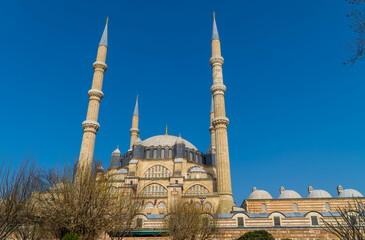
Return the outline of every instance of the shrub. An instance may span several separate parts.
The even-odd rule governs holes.
[[[70,232],[66,234],[62,239],[63,240],[77,240],[81,239],[79,237],[76,233]]]
[[[274,240],[274,238],[271,234],[264,230],[260,230],[256,231],[248,232],[243,235],[239,238],[236,240]]]

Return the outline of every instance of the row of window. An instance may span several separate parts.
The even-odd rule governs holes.
[[[146,178],[157,178],[166,177],[170,177],[171,174],[169,170],[165,167],[160,165],[156,165],[147,170],[147,171],[144,176]]]
[[[208,189],[205,187],[201,185],[195,185],[191,187],[191,189],[190,187],[186,193],[187,194],[200,194],[209,193]]]
[[[166,150],[168,149],[160,148],[162,149],[147,149],[146,152],[146,159],[163,159],[168,158],[168,159],[173,157],[173,150],[171,149]],[[199,163],[203,163],[204,156],[203,158],[202,154],[196,152],[185,150],[185,157],[188,158],[189,161],[191,161]],[[160,154],[158,154],[158,150],[160,150]]]
[[[273,219],[273,225],[276,226],[281,226],[281,218],[278,216],[274,216]],[[319,225],[318,218],[317,216],[312,216],[310,217],[311,221],[311,225],[316,226],[318,226]],[[242,217],[237,217],[237,226],[242,227],[244,226],[244,218]]]
[[[326,211],[330,211],[331,210],[330,205],[327,201],[325,204],[324,202],[324,207]],[[296,212],[298,212],[298,204],[294,203],[293,204],[293,210]],[[267,211],[267,207],[266,204],[263,203],[261,206],[262,207],[262,211],[265,212]]]
[[[145,196],[162,196],[167,195],[167,191],[166,188],[159,184],[155,183],[149,185],[143,189],[142,194]],[[209,190],[205,187],[201,185],[198,184],[191,187],[187,190],[186,194],[197,195],[205,194],[209,193]]]

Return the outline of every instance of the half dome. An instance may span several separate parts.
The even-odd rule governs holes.
[[[143,146],[147,147],[151,147],[166,146],[171,147],[175,145],[179,137],[174,136],[170,135],[156,135],[158,136],[151,137],[147,139],[142,142]],[[184,139],[181,140],[184,142],[186,148],[191,149],[198,151],[198,149],[192,144],[186,140]]]

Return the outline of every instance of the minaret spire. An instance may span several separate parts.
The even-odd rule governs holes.
[[[133,148],[133,145],[136,140],[139,136],[139,131],[138,127],[139,121],[139,115],[138,100],[138,96],[137,94],[136,102],[133,114],[132,121],[132,128],[130,129],[131,137],[130,146],[130,150],[134,149]]]
[[[212,36],[212,40],[216,40],[215,39],[219,40],[219,36],[217,27],[215,17],[215,12],[213,12],[213,27]]]
[[[133,115],[139,116],[138,100],[138,94],[137,97],[136,102],[134,110]]]
[[[225,107],[225,96],[226,87],[223,83],[222,67],[224,60],[221,54],[220,40],[219,39],[215,18],[214,15],[213,26],[213,31],[211,44],[212,48],[212,57],[210,58],[210,62],[213,73],[213,83],[211,90],[213,96],[214,110],[214,117],[211,122],[215,132],[215,138],[217,178],[217,187],[220,199],[217,213],[230,213],[234,205],[231,184],[228,143],[227,128],[229,121],[226,116]]]
[[[78,175],[85,173],[90,175],[91,171],[93,158],[96,134],[101,125],[97,122],[100,104],[100,102],[103,97],[102,87],[104,74],[107,69],[107,66],[105,62],[107,53],[107,31],[108,19],[98,48],[96,60],[93,64],[94,73],[91,90],[90,89],[88,93],[89,99],[89,104],[86,119],[82,124],[84,130],[78,165]]]
[[[103,46],[108,47],[108,16],[107,18],[106,23],[103,34],[100,41],[99,46]]]

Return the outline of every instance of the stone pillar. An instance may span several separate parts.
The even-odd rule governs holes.
[[[213,85],[211,88],[214,104],[214,117],[212,121],[212,125],[215,130],[215,138],[217,177],[217,189],[220,196],[219,206],[217,212],[220,213],[229,213],[234,205],[231,187],[231,181],[229,155],[227,129],[229,122],[225,112],[225,100],[224,95],[227,87],[223,83],[222,66],[224,62],[221,52],[220,42],[216,25],[215,19],[214,17],[213,30],[213,34],[211,43],[212,47],[212,56],[210,59],[213,75]]]
[[[107,66],[105,62],[106,58],[107,50],[107,23],[105,27],[103,35],[98,48],[97,56],[96,60],[93,65],[94,71],[92,86],[88,93],[89,97],[89,102],[86,120],[81,124],[84,130],[78,165],[78,175],[81,171],[89,174],[91,172],[93,157],[95,141],[96,133],[100,127],[100,124],[96,121],[98,121],[98,117],[100,102],[103,97],[102,86],[104,74],[107,69]]]

